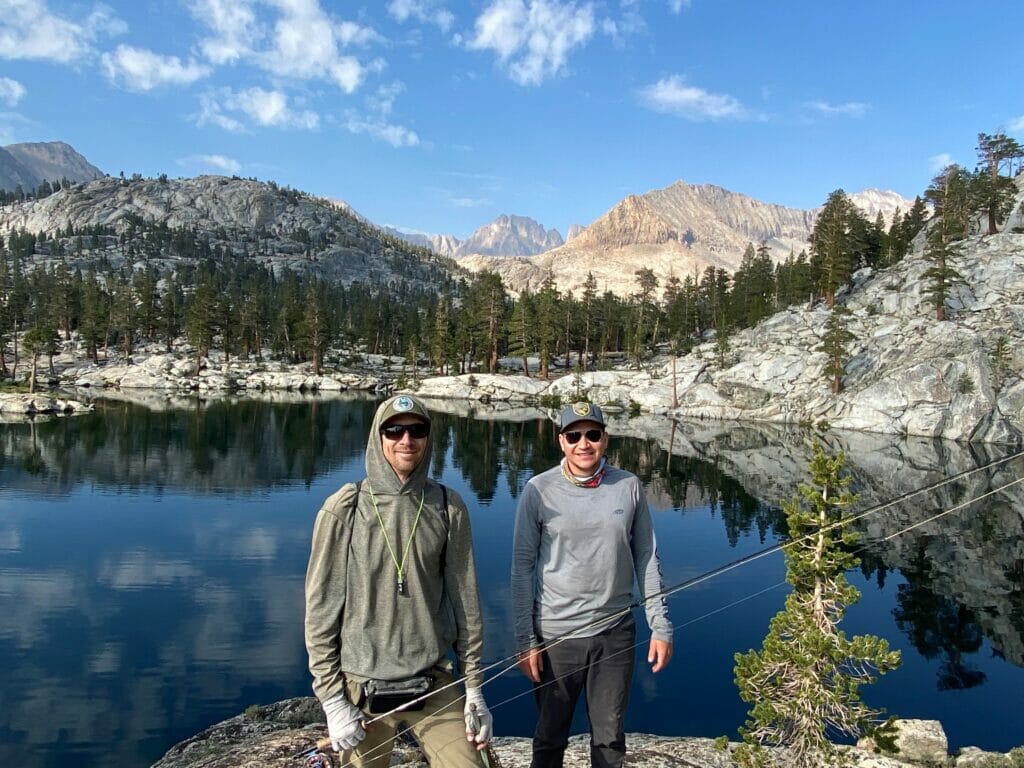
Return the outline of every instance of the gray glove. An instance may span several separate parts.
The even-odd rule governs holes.
[[[365,736],[365,731],[363,726],[364,716],[361,711],[350,703],[343,693],[334,696],[322,702],[322,707],[326,716],[329,734],[333,749],[338,752],[352,750]]]
[[[466,686],[466,700],[464,711],[467,734],[475,734],[475,736],[467,736],[467,739],[479,745],[485,745],[491,740],[493,733],[493,717],[485,702],[480,688]]]

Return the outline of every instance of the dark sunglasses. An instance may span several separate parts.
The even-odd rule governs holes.
[[[585,436],[588,441],[592,443],[599,442],[605,434],[603,430],[594,428],[583,431],[569,431],[562,433],[566,441],[572,445],[576,444]]]
[[[417,440],[427,438],[430,432],[430,427],[427,423],[418,422],[410,424],[397,424],[384,426],[380,430],[381,435],[390,440],[396,441],[401,440],[407,432],[412,438]]]

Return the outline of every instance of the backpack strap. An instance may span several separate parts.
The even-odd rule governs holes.
[[[441,559],[441,572],[444,573],[446,562],[446,556],[448,540],[450,533],[450,518],[448,506],[448,490],[445,485],[439,483],[442,492],[443,500],[443,507],[441,511],[442,518],[445,528],[446,534],[444,544],[442,548]]]

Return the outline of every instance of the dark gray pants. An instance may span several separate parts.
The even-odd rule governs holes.
[[[533,741],[533,756],[531,768],[561,768],[574,712],[581,691],[585,691],[587,712],[591,728],[591,765],[595,768],[621,768],[625,754],[625,738],[623,726],[634,669],[635,626],[632,616],[628,615],[618,623],[596,636],[561,641],[543,652],[543,669],[540,683],[533,686],[538,712],[538,721]]]

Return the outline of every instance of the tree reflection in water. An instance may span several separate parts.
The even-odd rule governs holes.
[[[937,687],[940,691],[970,689],[985,682],[987,676],[965,661],[964,654],[975,654],[982,646],[984,634],[976,619],[974,611],[934,591],[931,586],[931,562],[922,546],[917,557],[908,568],[902,570],[907,583],[897,586],[897,606],[893,612],[898,626],[904,631],[919,653],[928,660],[942,658],[938,674]]]

